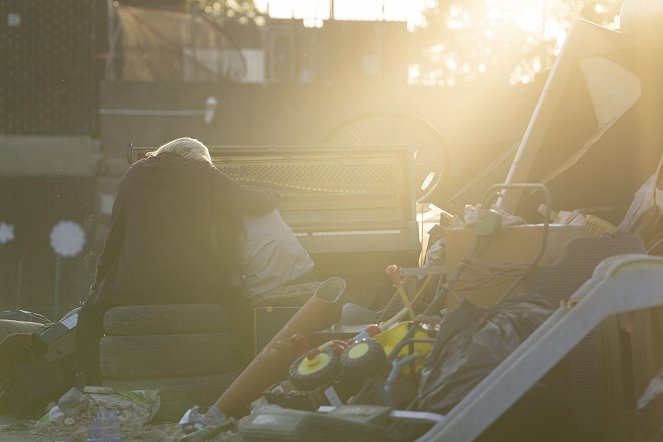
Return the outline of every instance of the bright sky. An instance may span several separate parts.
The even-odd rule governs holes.
[[[427,3],[435,0],[334,0],[334,18],[338,20],[361,20],[370,21],[375,20],[404,21],[414,25],[422,21],[422,13]],[[302,19],[306,22],[321,25],[323,20],[331,19],[331,0],[253,0],[259,11],[268,12],[270,17],[285,19]]]

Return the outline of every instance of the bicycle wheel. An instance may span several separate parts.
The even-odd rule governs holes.
[[[427,202],[434,190],[443,180],[449,169],[449,155],[447,145],[439,131],[427,121],[415,115],[394,111],[373,111],[356,115],[340,122],[329,131],[322,140],[323,144],[366,145],[401,145],[412,148],[414,153],[415,181],[417,198],[420,203]]]

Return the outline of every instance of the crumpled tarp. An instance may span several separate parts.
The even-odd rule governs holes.
[[[421,373],[418,398],[416,404],[416,409],[445,414],[450,410],[463,398],[488,374],[531,334],[537,327],[547,319],[554,309],[544,298],[537,294],[525,294],[506,299],[492,307],[477,307],[465,301],[458,310],[450,312],[441,324],[434,345]]]

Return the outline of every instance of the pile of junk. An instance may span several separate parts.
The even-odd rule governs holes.
[[[663,328],[663,125],[663,95],[660,26],[663,10],[654,2],[627,1],[622,10],[622,31],[611,30],[581,19],[575,22],[549,76],[521,142],[483,172],[449,171],[442,183],[463,182],[445,195],[421,259],[389,264],[386,236],[404,234],[396,241],[407,256],[419,251],[412,240],[413,193],[385,195],[385,187],[401,192],[403,182],[384,178],[391,169],[400,180],[414,169],[407,149],[328,146],[319,149],[210,149],[218,167],[239,180],[255,166],[260,174],[271,168],[270,183],[283,171],[319,170],[329,163],[331,172],[344,174],[343,185],[353,186],[351,171],[380,167],[371,203],[382,222],[390,216],[402,216],[368,234],[357,212],[358,188],[310,197],[316,186],[290,186],[306,193],[299,202],[284,198],[283,217],[296,231],[311,223],[310,205],[346,216],[348,247],[377,252],[380,276],[389,286],[367,304],[351,290],[359,276],[333,269],[303,306],[287,310],[288,316],[267,338],[256,331],[255,357],[239,372],[222,355],[230,351],[216,340],[205,344],[198,359],[188,364],[171,354],[157,361],[158,369],[171,365],[169,384],[149,381],[148,363],[128,369],[116,361],[106,361],[106,374],[136,378],[133,390],[161,390],[161,403],[181,385],[176,376],[198,375],[206,396],[187,397],[187,409],[177,408],[179,424],[175,440],[311,441],[655,441],[663,434]],[[61,393],[74,384],[54,362],[67,367],[68,350],[59,351],[52,343],[69,339],[73,312],[55,325],[19,333],[38,351],[32,360],[15,362],[3,385],[13,409],[29,409],[12,389],[34,390],[28,368],[46,364],[51,368],[50,387]],[[338,227],[321,234],[297,235],[322,269],[330,263],[358,268],[366,259],[327,259],[325,252],[339,252],[344,233]],[[177,325],[180,348],[192,347],[183,337],[219,320],[214,313],[200,308],[179,325],[175,313],[162,321]],[[279,309],[268,305],[254,311],[256,322]],[[130,333],[147,335],[144,313]],[[305,219],[287,211],[301,206],[309,203]],[[123,338],[122,325],[115,321],[115,335],[103,339]],[[216,354],[218,360],[201,362],[206,354]],[[213,373],[195,372],[205,366],[217,369]],[[89,394],[112,394],[100,387]],[[8,354],[6,339],[0,349]],[[645,2],[652,10],[643,14]]]

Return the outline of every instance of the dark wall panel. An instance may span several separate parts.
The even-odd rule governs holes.
[[[58,316],[77,304],[87,293],[94,262],[86,263],[86,253],[92,248],[92,231],[95,187],[93,178],[70,177],[66,178],[34,177],[0,178],[0,225],[13,226],[13,239],[8,241],[5,233],[0,242],[0,310],[12,309],[18,307],[41,313],[53,319],[56,272],[56,254],[51,246],[50,235],[54,226],[61,221],[70,220],[83,227],[86,239],[81,252],[77,256],[60,258],[60,283],[57,289],[60,295]]]
[[[94,128],[96,98],[93,25],[95,18],[95,9],[100,3],[94,0],[3,0],[0,4],[0,134],[24,135],[35,134],[90,134]]]

